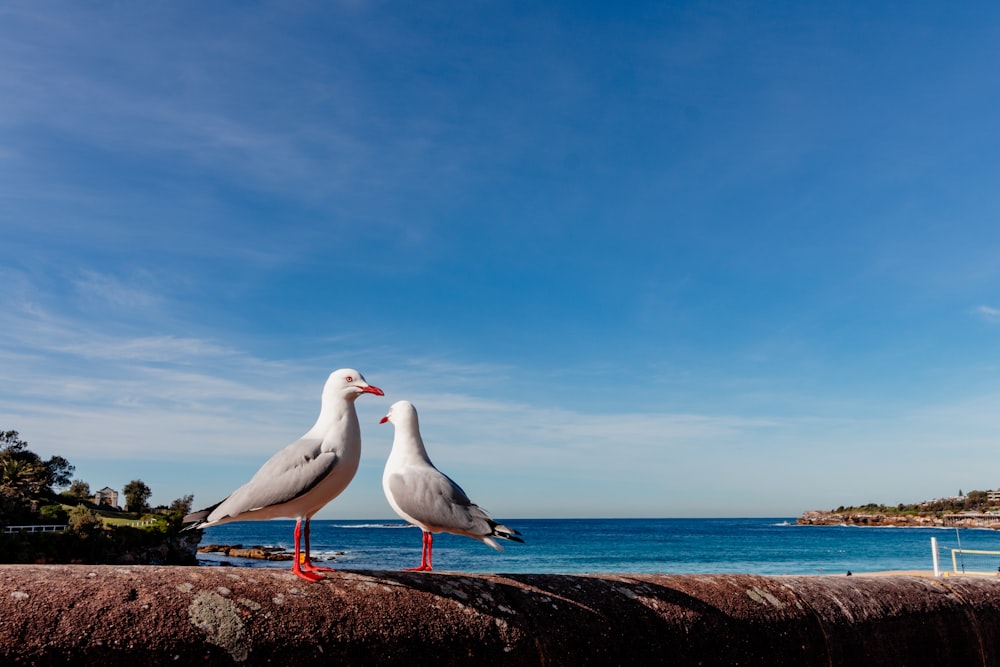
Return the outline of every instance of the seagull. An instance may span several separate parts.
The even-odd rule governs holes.
[[[361,394],[385,395],[381,389],[368,383],[358,371],[351,369],[339,369],[330,374],[323,389],[320,414],[314,426],[301,437],[276,453],[259,469],[252,479],[217,504],[184,517],[183,523],[193,523],[185,529],[208,527],[234,521],[265,520],[280,517],[296,518],[294,533],[295,551],[292,570],[297,576],[312,582],[322,579],[316,572],[332,569],[313,565],[310,559],[309,534],[311,516],[346,489],[358,469],[361,451],[360,429],[354,403]]]
[[[480,541],[501,552],[504,548],[493,538],[499,538],[523,543],[519,532],[496,522],[481,508],[472,503],[461,487],[435,467],[429,458],[420,434],[416,408],[408,401],[403,400],[393,404],[379,423],[391,422],[395,428],[392,448],[383,473],[383,488],[388,501],[396,513],[409,523],[422,529],[423,544],[420,566],[405,570],[418,571],[432,571],[432,552],[433,534],[443,532],[467,536]]]

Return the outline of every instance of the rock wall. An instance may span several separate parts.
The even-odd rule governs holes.
[[[309,584],[284,570],[211,567],[0,565],[0,664],[64,665],[321,664],[352,665],[593,665],[622,664],[815,666],[845,665],[1000,665],[1000,578],[891,576],[764,577],[744,575],[484,575],[359,571],[333,572],[321,583]]]

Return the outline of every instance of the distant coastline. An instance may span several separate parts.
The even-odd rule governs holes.
[[[795,521],[799,525],[842,525],[884,527],[955,527],[1000,529],[1000,513],[918,513],[914,514],[846,511],[842,512],[806,511]]]

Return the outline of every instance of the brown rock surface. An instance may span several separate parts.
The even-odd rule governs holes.
[[[447,573],[339,571],[312,585],[283,570],[247,568],[0,565],[0,664],[145,665],[173,664],[504,665],[664,664],[679,665],[854,665],[927,664],[1000,665],[1000,578],[954,577],[940,580],[915,576],[859,577],[765,577],[745,575],[467,575]]]

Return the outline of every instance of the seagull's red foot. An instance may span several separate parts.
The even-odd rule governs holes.
[[[404,568],[403,571],[432,571],[432,566],[425,564],[421,564],[420,566],[411,568]]]
[[[336,570],[333,568],[322,566],[318,566],[313,564],[309,561],[305,561],[301,566],[304,571],[311,572],[332,572]]]
[[[323,577],[310,571],[301,569],[297,563],[292,568],[292,572],[301,578],[314,583],[324,578]]]

